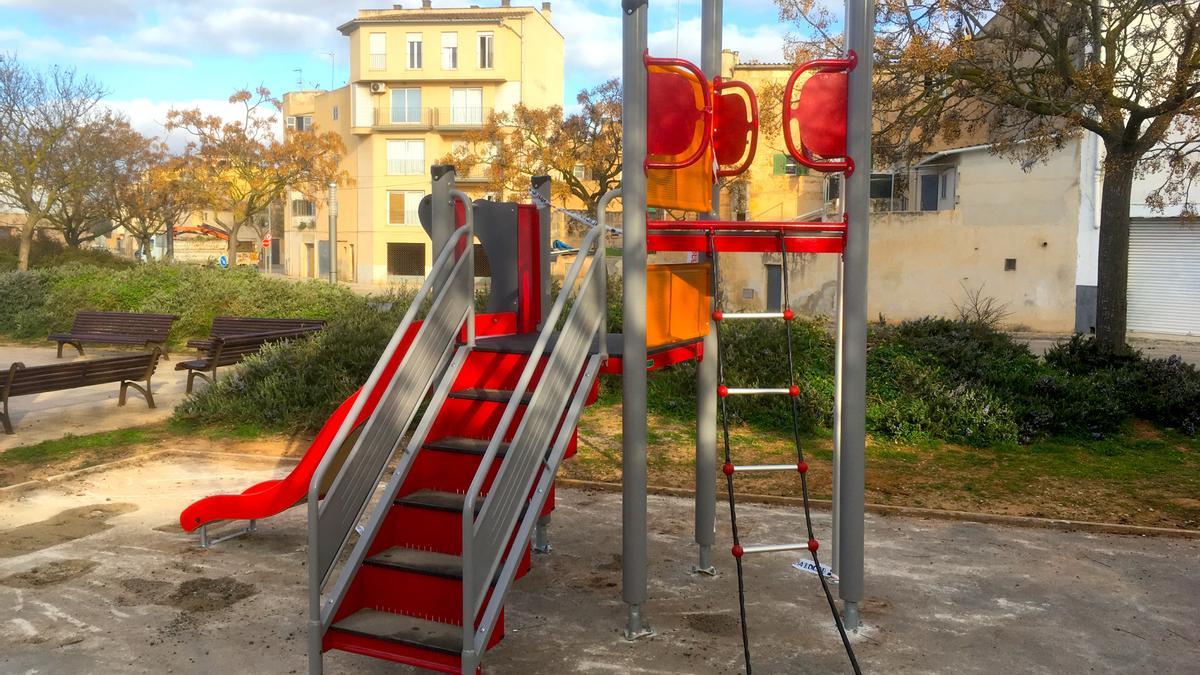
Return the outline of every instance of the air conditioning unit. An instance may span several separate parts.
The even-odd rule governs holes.
[[[373,94],[382,94],[386,92],[387,88],[386,84],[382,82],[372,82],[369,86],[370,92]]]

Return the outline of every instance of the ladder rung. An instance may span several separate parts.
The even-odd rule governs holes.
[[[729,395],[768,395],[772,394],[785,395],[790,395],[790,390],[786,388],[726,388],[725,392]]]
[[[808,543],[795,543],[791,544],[772,544],[747,546],[743,547],[744,554],[757,553],[761,553],[778,552],[800,550],[806,550],[810,547]]]
[[[750,471],[798,471],[798,464],[765,464],[763,465],[735,465],[733,470],[737,472]]]
[[[722,312],[719,320],[736,320],[741,319],[745,320],[758,319],[783,319],[785,315],[781,312],[741,313],[726,313]]]

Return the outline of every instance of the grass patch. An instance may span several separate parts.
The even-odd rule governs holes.
[[[159,425],[131,428],[85,435],[69,435],[63,438],[10,449],[0,454],[0,465],[33,464],[48,464],[67,460],[81,452],[94,452],[121,449],[160,440],[166,435],[164,426]]]
[[[953,510],[1200,529],[1200,438],[1132,421],[1100,441],[1059,435],[1023,445],[1013,442],[981,447],[924,439],[911,443],[878,436],[867,440],[867,502]],[[621,479],[620,404],[601,403],[586,410],[580,425],[579,454],[562,466],[561,476],[618,483]],[[673,416],[650,413],[649,482],[654,485],[691,489],[694,485],[694,423]],[[738,464],[788,463],[795,460],[794,447],[786,427],[742,424],[731,427],[733,459]],[[813,498],[830,499],[831,439],[827,432],[819,430],[804,434],[801,440],[810,466],[810,487]],[[800,484],[793,474],[774,473],[739,476],[738,485],[743,492],[798,497]],[[724,494],[724,476],[714,474],[719,496]]]

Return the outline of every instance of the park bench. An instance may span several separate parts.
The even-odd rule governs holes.
[[[176,315],[88,311],[76,312],[70,332],[51,334],[48,339],[58,343],[57,355],[61,359],[64,344],[71,344],[77,349],[80,355],[84,354],[82,342],[96,343],[138,345],[147,347],[156,346],[165,351],[165,346],[171,326],[180,317]]]
[[[198,377],[212,383],[216,381],[218,368],[237,364],[247,356],[257,353],[266,344],[277,341],[293,339],[313,333],[320,329],[320,325],[248,334],[237,334],[224,337],[218,336],[203,340],[189,342],[189,345],[197,347],[201,353],[201,357],[176,364],[176,370],[188,370],[186,390],[189,395],[193,390],[194,379]]]
[[[9,397],[64,390],[116,382],[120,383],[119,405],[124,407],[128,388],[132,387],[141,393],[151,408],[156,408],[151,389],[151,378],[155,371],[162,351],[155,346],[150,352],[39,366],[26,366],[20,362],[11,364],[4,373],[0,393],[2,397],[2,410],[0,420],[6,434],[14,434],[9,412]]]
[[[324,326],[325,321],[320,319],[242,317],[231,316],[217,316],[213,320],[208,338],[192,340],[187,343],[189,347],[203,350],[207,349],[212,339],[218,337],[227,338],[237,335],[277,332],[285,332],[298,329],[318,330]]]

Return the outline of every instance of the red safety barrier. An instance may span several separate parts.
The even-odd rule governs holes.
[[[854,172],[854,160],[846,156],[848,72],[857,65],[857,55],[852,50],[845,59],[819,59],[802,64],[791,74],[785,89],[783,124],[784,140],[790,154],[802,165],[822,172],[843,172],[848,176]],[[798,97],[794,91],[801,75],[812,70],[820,71],[806,80]],[[793,134],[793,123],[799,128],[799,139]],[[814,155],[840,159],[817,160]]]
[[[718,169],[717,176],[728,176],[739,175],[748,169],[755,156],[759,137],[759,110],[756,97],[750,86],[743,82],[723,79],[719,77],[714,80],[714,113],[713,142],[715,159],[719,166],[735,165],[733,169]],[[727,89],[735,89],[743,92],[745,97],[732,93],[719,93]]]
[[[679,170],[689,167],[702,159],[710,147],[713,131],[713,111],[712,92],[707,79],[696,65],[683,59],[650,57],[648,52],[642,57],[647,71],[647,158],[644,165],[646,170],[657,169]],[[678,157],[694,145],[695,149],[682,159],[653,161],[649,157]],[[695,139],[698,125],[701,133],[698,144]],[[697,87],[701,101],[696,101]]]

